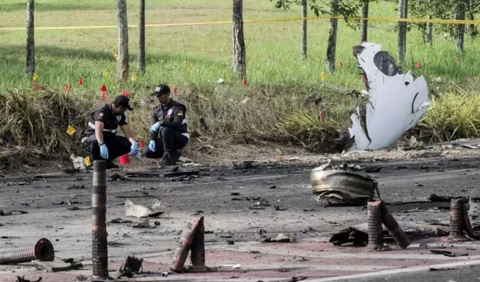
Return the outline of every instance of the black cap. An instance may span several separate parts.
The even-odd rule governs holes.
[[[114,101],[114,105],[118,107],[122,107],[127,109],[128,110],[132,111],[133,109],[130,105],[130,100],[127,96],[123,95],[120,95],[116,97]]]
[[[160,96],[164,94],[170,94],[171,91],[170,90],[169,86],[165,84],[161,84],[157,86],[156,85],[155,91],[150,95]]]

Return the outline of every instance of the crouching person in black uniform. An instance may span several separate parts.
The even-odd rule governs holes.
[[[121,95],[116,97],[113,103],[108,104],[92,113],[92,115],[82,139],[82,143],[86,150],[90,153],[93,160],[101,160],[103,159],[107,161],[107,169],[119,167],[113,164],[113,159],[128,153],[132,156],[136,155],[138,151],[138,142],[134,140],[134,136],[126,119],[125,112],[128,110],[132,111],[129,98],[125,96]],[[115,136],[119,125],[127,138],[120,136]]]
[[[187,128],[186,107],[182,104],[170,98],[170,88],[166,84],[161,84],[156,87],[155,92],[151,94],[156,96],[160,104],[154,110],[152,117],[152,122],[153,124],[150,129],[150,140],[148,148],[145,149],[144,156],[148,158],[162,158],[162,163],[165,165],[175,165],[181,155],[178,151],[188,144],[190,137]]]

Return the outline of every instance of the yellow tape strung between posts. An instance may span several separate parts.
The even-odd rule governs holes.
[[[393,18],[371,17],[367,18],[359,17],[351,17],[347,20],[364,20],[382,22],[398,22],[421,23],[451,24],[475,24],[480,25],[480,20],[460,20],[438,19],[433,19],[405,18],[407,19],[399,18]],[[244,23],[254,23],[277,22],[281,22],[307,20],[312,20],[339,19],[343,19],[343,16],[323,16],[315,17],[310,17],[281,18],[271,19],[260,19],[244,20]],[[208,25],[215,25],[232,24],[232,21],[215,21],[213,22],[178,23],[150,24],[146,24],[145,27],[176,27],[185,26]],[[105,26],[81,26],[59,27],[36,27],[35,30],[52,30],[97,29],[119,28],[117,25],[107,25]],[[22,31],[26,30],[26,27],[0,27],[0,31]],[[139,25],[128,25],[129,28],[137,28]]]

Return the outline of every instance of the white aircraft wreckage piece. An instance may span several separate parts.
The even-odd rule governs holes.
[[[364,42],[360,46],[353,46],[353,52],[364,74],[364,80],[368,93],[368,102],[366,106],[366,121],[362,118],[358,107],[351,114],[352,127],[349,128],[350,138],[354,138],[357,149],[366,150],[375,150],[391,146],[407,131],[417,125],[431,103],[429,102],[427,84],[423,76],[414,80],[410,70],[407,74],[403,74],[400,68],[396,66],[393,58],[388,52],[380,50],[382,45]]]

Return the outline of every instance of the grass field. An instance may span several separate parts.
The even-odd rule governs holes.
[[[287,139],[302,144],[325,137],[328,128],[344,129],[349,125],[348,111],[355,103],[354,99],[323,88],[323,83],[360,89],[364,89],[351,47],[359,43],[359,31],[350,29],[341,21],[339,27],[336,61],[344,64],[323,81],[319,80],[324,71],[329,24],[328,20],[311,20],[308,27],[308,62],[300,61],[300,22],[295,21],[245,24],[248,87],[244,87],[231,76],[231,24],[185,26],[181,27],[146,27],[147,73],[120,86],[115,84],[116,63],[111,50],[117,46],[117,28],[90,29],[36,30],[36,51],[38,83],[64,92],[64,84],[72,85],[69,95],[87,98],[91,106],[101,104],[99,87],[105,83],[109,90],[109,98],[127,89],[140,109],[131,118],[137,124],[136,130],[143,138],[147,135],[149,106],[145,104],[148,88],[162,81],[179,87],[179,98],[189,106],[192,128],[202,133],[203,142],[219,140],[246,142],[259,139],[276,141]],[[477,87],[476,79],[480,74],[476,58],[480,50],[479,39],[466,38],[465,51],[462,55],[455,54],[455,41],[446,38],[440,33],[435,33],[433,46],[425,46],[419,31],[413,30],[408,34],[406,70],[412,70],[417,75],[425,75],[432,90],[452,83]],[[115,1],[36,0],[35,27],[117,26]],[[165,0],[161,1],[147,1],[146,24],[173,23],[190,23],[231,20],[232,1],[220,0]],[[25,30],[0,30],[0,93],[16,88],[29,89],[32,83],[25,75]],[[301,15],[299,6],[287,11],[274,9],[271,1],[244,0],[244,19],[290,18]],[[381,44],[396,57],[397,36],[394,22],[371,22],[369,26],[369,41]],[[0,6],[0,28],[25,26],[25,0],[3,0]],[[396,2],[380,2],[371,6],[370,15],[380,17],[396,17]],[[305,98],[314,95],[323,96],[325,123],[318,122],[317,117],[320,109],[310,105],[304,106]],[[136,72],[137,28],[129,28],[131,71]],[[136,25],[138,20],[138,1],[128,1],[129,24]],[[210,125],[207,133],[199,124],[200,116]],[[425,138],[450,135],[451,129],[445,134],[424,134]],[[227,83],[220,88],[214,83],[222,77]],[[421,69],[414,68],[416,61],[421,63]],[[83,78],[84,85],[78,85],[79,76]],[[108,69],[107,78],[102,74]]]

